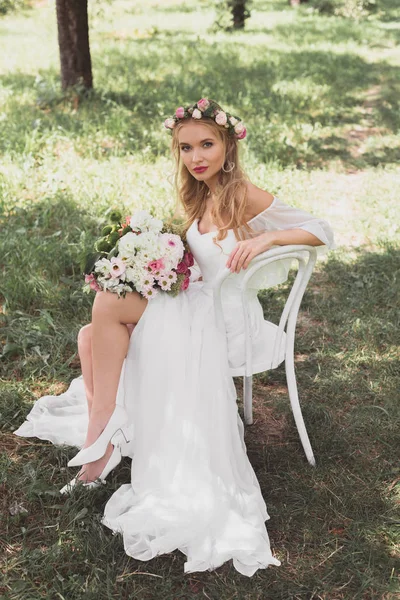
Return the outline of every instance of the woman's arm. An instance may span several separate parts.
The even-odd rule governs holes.
[[[260,233],[251,239],[238,242],[228,259],[226,265],[233,272],[239,272],[242,268],[246,268],[254,257],[276,245],[301,244],[315,246],[325,245],[334,249],[333,231],[327,221],[315,217],[303,210],[285,204],[269,193],[249,183],[248,196],[249,215],[252,219],[251,227]]]

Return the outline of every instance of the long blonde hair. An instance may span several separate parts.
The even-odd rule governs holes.
[[[217,124],[212,118],[203,116],[200,122],[211,128],[216,136],[223,142],[225,151],[225,162],[234,164],[233,170],[226,172],[221,169],[219,176],[219,180],[215,194],[216,198],[211,211],[212,220],[218,228],[218,232],[214,239],[214,243],[226,238],[228,230],[232,229],[237,239],[243,239],[245,231],[252,233],[252,228],[245,222],[244,217],[247,205],[247,185],[248,177],[240,165],[239,156],[238,140],[233,136],[229,135],[227,129]],[[171,146],[171,151],[175,160],[174,185],[177,199],[176,216],[181,214],[183,209],[186,219],[183,227],[187,230],[196,219],[200,220],[206,210],[206,199],[209,194],[209,189],[205,182],[197,180],[188,170],[181,159],[178,137],[178,133],[183,124],[196,121],[190,117],[179,122],[173,130]]]

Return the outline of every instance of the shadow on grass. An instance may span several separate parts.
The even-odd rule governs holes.
[[[283,166],[293,164],[303,167],[322,167],[328,160],[340,158],[345,166],[356,167],[375,163],[373,157],[354,158],[350,151],[350,141],[330,132],[331,128],[358,122],[363,108],[363,93],[374,86],[381,86],[371,119],[393,132],[400,126],[396,85],[382,86],[384,81],[395,82],[396,69],[383,62],[371,64],[356,54],[346,53],[338,54],[316,50],[269,51],[267,55],[251,55],[254,50],[238,47],[227,40],[225,46],[182,38],[179,49],[170,49],[171,37],[163,33],[150,40],[127,40],[122,51],[111,43],[93,59],[97,67],[95,91],[80,102],[79,111],[74,110],[73,103],[63,100],[58,89],[58,74],[53,71],[43,73],[40,82],[25,74],[5,75],[0,78],[4,87],[13,89],[13,98],[3,109],[7,116],[0,141],[0,152],[18,155],[27,151],[26,131],[32,132],[30,143],[33,154],[38,155],[45,149],[48,138],[61,134],[72,139],[79,152],[95,151],[93,140],[100,130],[106,136],[119,140],[118,153],[141,152],[145,146],[155,157],[167,154],[169,141],[163,130],[163,121],[177,105],[192,102],[205,95],[219,99],[222,105],[241,106],[240,115],[248,125],[250,135],[247,143],[250,151],[259,162],[277,161]],[[397,161],[398,151],[388,152],[383,147],[379,156],[379,164],[387,164]],[[168,48],[169,66],[165,68],[164,57]],[[25,93],[29,87],[31,99],[27,101]],[[182,51],[184,63],[190,68],[182,68]],[[321,128],[329,134],[321,137]]]
[[[326,598],[379,598],[396,589],[390,573],[397,563],[391,547],[396,543],[396,449],[400,444],[400,415],[398,399],[400,357],[398,350],[400,275],[400,247],[389,245],[376,252],[360,251],[358,257],[350,262],[333,257],[314,276],[303,300],[296,338],[296,371],[304,417],[317,460],[317,467],[314,471],[306,463],[292,418],[285,386],[285,377],[283,368],[256,377],[256,397],[255,424],[246,429],[248,450],[273,515],[271,524],[275,548],[284,548],[297,565],[308,564],[289,598],[297,598],[303,586],[304,598],[311,598],[313,590]],[[288,290],[288,285],[260,294],[266,316],[276,322]],[[320,554],[320,544],[324,545],[326,554]],[[336,588],[338,595],[331,595]],[[325,588],[330,594],[324,596]]]
[[[94,228],[69,197],[59,196],[3,218],[2,227],[8,246],[13,235],[22,240],[21,221],[28,231],[19,256],[15,245],[9,254],[5,296],[9,298],[5,330],[20,339],[34,331],[42,332],[35,343],[49,358],[47,367],[29,347],[23,357],[6,356],[0,409],[4,426],[1,458],[3,515],[7,515],[6,538],[16,560],[3,574],[15,600],[44,595],[69,598],[126,599],[134,597],[151,600],[202,597],[225,600],[235,597],[280,600],[322,598],[341,600],[379,599],[395,589],[390,577],[396,562],[391,550],[394,543],[396,458],[393,449],[398,447],[398,416],[395,347],[399,325],[397,307],[400,249],[390,245],[377,252],[362,251],[351,262],[334,256],[316,272],[303,301],[296,341],[297,375],[304,414],[318,463],[315,470],[306,463],[290,413],[282,369],[255,378],[255,425],[246,428],[246,444],[272,518],[268,525],[273,547],[282,561],[282,568],[258,572],[252,579],[243,578],[227,563],[215,573],[183,574],[184,557],[179,551],[142,563],[125,555],[121,541],[98,522],[106,502],[113,491],[130,480],[129,460],[114,471],[109,483],[94,493],[86,492],[59,501],[58,490],[71,476],[65,466],[73,451],[34,440],[18,440],[8,432],[19,425],[32,399],[32,383],[42,394],[55,376],[64,381],[73,374],[66,357],[71,351],[77,329],[88,316],[89,303],[80,290],[79,258],[55,234],[62,219],[70,244],[77,241],[76,225]],[[38,299],[16,288],[14,272],[20,263],[22,280],[40,275],[46,280],[47,291]],[[260,294],[269,318],[277,315],[288,285]],[[21,505],[28,511],[10,516],[9,506]],[[28,253],[28,245],[35,249],[36,263]],[[42,253],[39,244],[48,244]]]
[[[90,309],[93,299],[82,292],[83,277],[80,263],[86,251],[92,248],[93,241],[98,237],[98,225],[93,218],[88,216],[68,194],[56,193],[23,208],[17,207],[10,213],[0,213],[0,252],[7,260],[3,268],[0,290],[4,311],[0,316],[2,347],[2,359],[0,363],[0,376],[9,377],[19,380],[25,377],[32,378],[44,374],[57,379],[70,376],[70,365],[76,354],[76,338],[79,327],[90,320]]]

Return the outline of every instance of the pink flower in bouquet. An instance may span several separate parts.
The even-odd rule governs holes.
[[[147,288],[143,290],[142,295],[147,299],[151,299],[155,297],[158,293],[158,290],[152,287],[147,287]]]
[[[125,264],[121,259],[116,257],[112,257],[110,263],[111,261],[110,269],[110,273],[113,278],[117,278],[121,276],[125,271],[126,269]]]
[[[190,280],[189,277],[186,277],[181,286],[181,290],[184,291],[188,288]]]
[[[90,288],[91,289],[97,292],[97,291],[101,291],[102,288],[98,285],[97,281],[93,274],[86,274],[85,277],[85,283],[89,284]]]
[[[197,103],[198,108],[203,112],[208,108],[210,104],[207,98],[201,98]]]
[[[148,266],[149,271],[154,272],[160,272],[165,269],[165,264],[163,259],[157,259],[159,260],[154,260],[149,262],[147,266]]]
[[[171,284],[176,282],[177,278],[177,273],[174,271],[170,271],[166,273],[164,275],[167,280],[171,282]]]
[[[179,274],[186,274],[188,270],[188,268],[184,261],[182,261],[177,265],[176,272]]]
[[[180,119],[184,117],[184,109],[183,107],[179,107],[176,109],[175,116]]]
[[[193,256],[191,252],[185,252],[183,259],[183,262],[187,265],[185,266],[190,267],[194,265],[194,260]]]
[[[158,282],[160,286],[161,289],[164,290],[169,291],[171,288],[173,282],[172,281],[172,280],[165,276],[163,276],[159,278]]]

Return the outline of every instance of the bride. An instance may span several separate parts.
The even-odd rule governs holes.
[[[281,202],[278,198],[250,183],[240,166],[238,144],[247,134],[242,121],[223,110],[214,100],[204,98],[187,108],[180,107],[163,123],[172,136],[171,149],[176,162],[175,184],[179,201],[186,215],[187,239],[200,273],[176,298],[161,293],[149,301],[135,291],[121,298],[110,292],[97,292],[93,305],[92,322],[79,330],[78,345],[82,373],[62,396],[40,398],[15,434],[36,437],[81,448],[67,465],[81,467],[77,475],[60,491],[70,493],[81,486],[99,486],[125,455],[132,458],[131,482],[121,486],[108,500],[102,522],[115,532],[122,533],[126,554],[142,561],[178,549],[186,555],[185,572],[213,570],[231,558],[237,571],[248,576],[271,564],[281,564],[271,553],[265,521],[269,518],[257,478],[247,457],[243,424],[238,413],[232,376],[244,373],[244,326],[241,309],[240,280],[252,258],[276,245],[294,244],[333,247],[333,234],[327,222]],[[250,299],[254,373],[264,371],[267,365],[268,331],[256,293]],[[223,287],[224,334],[215,322],[212,285],[220,269],[227,267],[233,272]]]

